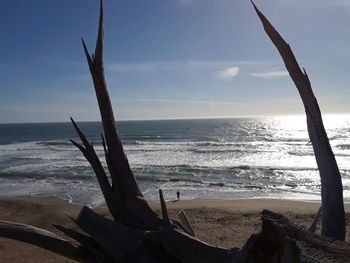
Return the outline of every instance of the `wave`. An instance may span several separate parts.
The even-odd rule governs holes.
[[[176,138],[168,136],[154,135],[146,135],[142,134],[138,135],[139,134],[133,134],[129,135],[125,134],[127,135],[122,135],[122,140],[172,140],[176,139]]]
[[[312,151],[308,152],[302,151],[289,151],[288,153],[289,155],[300,156],[314,156],[314,153]]]
[[[145,165],[139,166],[135,165],[133,169],[158,169],[173,169],[185,171],[202,170],[240,170],[269,170],[273,171],[276,170],[297,171],[313,171],[317,170],[317,168],[309,167],[281,167],[283,166],[278,167],[258,166],[243,165],[231,166],[216,167],[208,166],[199,166],[193,165],[182,164],[178,165]]]
[[[39,180],[44,179],[55,179],[78,180],[90,180],[94,177],[91,175],[80,175],[72,173],[73,174],[48,174],[25,172],[0,172],[0,178],[10,179],[14,180],[23,179],[35,179]]]
[[[336,145],[335,147],[343,150],[349,150],[350,148],[350,144],[338,144],[340,145]]]
[[[249,152],[251,153],[260,152],[258,151],[250,151],[246,149],[189,149],[188,151],[195,153],[201,154],[218,153],[245,153]]]
[[[261,140],[271,142],[284,142],[289,143],[293,142],[298,143],[305,142],[306,145],[309,141],[309,140],[306,136],[305,138],[303,137],[299,138],[293,137],[289,138],[287,137],[265,137]]]
[[[202,184],[204,183],[200,180],[199,179],[181,178],[161,176],[142,175],[136,175],[136,178],[141,181],[152,182],[188,182],[196,184]]]
[[[72,146],[72,143],[68,140],[66,141],[40,141],[36,142],[36,144],[46,146]]]

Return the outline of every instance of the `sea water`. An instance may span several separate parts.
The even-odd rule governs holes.
[[[145,197],[149,201],[158,201],[158,189],[162,188],[166,199],[176,199],[176,191],[180,191],[182,199],[230,199],[253,198],[277,198],[314,201],[320,199],[320,179],[312,147],[307,133],[305,117],[301,116],[283,117],[214,119],[126,121],[118,122],[118,129],[131,166]],[[94,206],[104,206],[104,201],[92,169],[79,150],[70,143],[69,138],[79,141],[71,123],[34,123],[32,124],[0,124],[0,196],[17,196],[21,195],[54,196],[66,199],[72,202]],[[350,202],[350,115],[329,115],[324,118],[325,125],[343,180],[345,202]],[[78,124],[93,144],[102,163],[106,168],[101,140],[102,128],[100,122],[83,122]]]

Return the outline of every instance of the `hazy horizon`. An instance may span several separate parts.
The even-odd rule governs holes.
[[[251,115],[231,116],[209,117],[189,117],[167,118],[141,119],[116,119],[116,122],[126,122],[130,121],[131,122],[136,121],[134,122],[141,121],[162,121],[191,120],[220,119],[264,119],[269,118],[274,119],[274,118],[278,119],[289,118],[304,118],[306,122],[306,115],[304,114],[289,114],[281,115],[275,114],[277,115],[254,115],[256,116]],[[49,123],[47,124],[54,123],[71,123],[70,116],[67,120],[57,121],[39,121],[17,122],[0,122],[0,126],[2,124],[42,124]],[[347,117],[350,119],[350,113],[328,113],[326,114],[322,114],[323,120],[332,118]],[[73,118],[77,123],[88,123],[101,122],[101,119],[95,120],[81,120]]]

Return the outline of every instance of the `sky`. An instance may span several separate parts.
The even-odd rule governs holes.
[[[288,76],[279,54],[266,35],[250,2],[245,0],[105,0],[105,63],[106,79],[117,120],[146,119],[194,118],[304,114],[304,110],[297,90]],[[92,82],[82,48],[80,37],[85,39],[90,50],[94,48],[97,30],[99,0],[30,0],[1,0],[0,30],[1,34],[0,49],[0,123],[69,121],[70,116],[80,121],[95,121],[100,119]],[[350,0],[255,0],[256,4],[291,46],[301,66],[306,68],[323,113],[350,113],[350,90],[348,86],[350,78]]]

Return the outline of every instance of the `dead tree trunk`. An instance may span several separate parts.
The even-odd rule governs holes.
[[[105,154],[108,167],[112,182],[112,186],[110,186],[105,174],[100,168],[99,162],[95,155],[93,147],[89,144],[84,135],[78,129],[76,124],[75,126],[83,142],[84,147],[74,143],[85,155],[96,172],[95,166],[98,166],[101,171],[96,174],[100,181],[106,186],[101,189],[106,199],[107,204],[114,218],[119,221],[131,226],[139,227],[149,229],[155,229],[163,223],[157,214],[152,210],[144,199],[129,165],[128,160],[124,151],[117,131],[111,103],[108,92],[104,75],[103,52],[103,37],[104,33],[103,20],[103,8],[101,0],[99,26],[96,44],[95,53],[90,56],[83,39],[82,42],[94,85],[100,111],[105,137],[106,146],[104,143]]]
[[[257,13],[264,27],[265,31],[278,50],[290,75],[298,90],[304,105],[307,119],[307,124],[309,136],[312,143],[321,180],[322,214],[322,235],[343,241],[345,237],[345,217],[343,199],[343,190],[341,176],[323,124],[321,113],[316,99],[313,93],[310,82],[305,70],[302,72],[294,55],[290,47],[265,17],[252,2]]]

